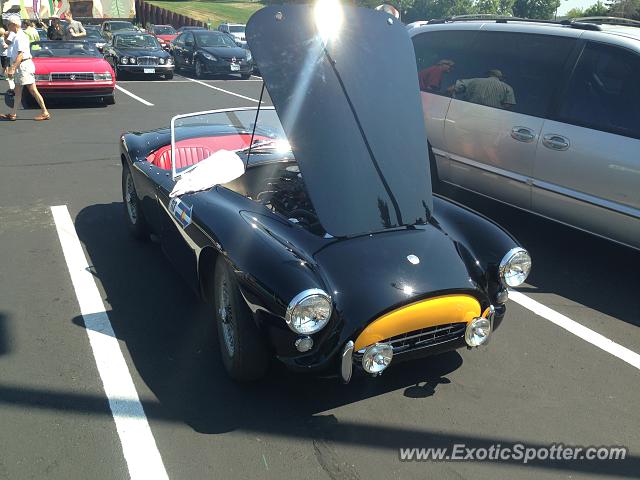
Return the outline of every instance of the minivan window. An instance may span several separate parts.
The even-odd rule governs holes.
[[[575,43],[575,39],[555,36],[507,32],[461,31],[452,30],[444,32],[427,32],[414,38],[419,73],[418,73],[421,90],[448,96],[461,100],[539,117],[545,117],[554,90],[560,81],[560,73]]]
[[[580,56],[558,110],[558,120],[568,123],[636,138],[640,138],[640,90],[637,85],[640,74],[640,56],[622,48],[589,42]]]

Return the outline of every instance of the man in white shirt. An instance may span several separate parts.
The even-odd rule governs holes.
[[[38,90],[35,83],[35,65],[32,59],[30,47],[30,42],[28,37],[21,28],[21,19],[17,16],[11,16],[8,21],[8,29],[15,34],[9,50],[9,56],[11,60],[11,65],[7,70],[7,75],[13,75],[15,83],[15,98],[12,113],[0,115],[0,119],[15,121],[17,117],[17,111],[21,103],[22,99],[23,85],[27,88],[40,107],[42,111],[40,115],[33,119],[39,121],[50,119],[50,115]]]
[[[11,32],[6,32],[4,28],[0,27],[0,63],[2,68],[2,72],[6,77],[7,81],[9,85],[9,90],[7,91],[7,95],[12,96],[14,95],[14,90],[15,86],[13,78],[9,77],[6,73],[10,65],[9,50],[11,41],[13,36],[16,36]]]

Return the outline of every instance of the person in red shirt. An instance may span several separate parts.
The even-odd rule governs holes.
[[[419,79],[420,90],[427,92],[440,92],[443,77],[446,73],[450,72],[455,64],[452,60],[442,59],[434,65],[420,71],[418,75]]]

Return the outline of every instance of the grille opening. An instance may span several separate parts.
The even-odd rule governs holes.
[[[409,332],[395,336],[383,341],[384,343],[388,343],[392,346],[394,353],[398,353],[437,344],[463,336],[466,328],[466,323],[454,323],[435,326]]]

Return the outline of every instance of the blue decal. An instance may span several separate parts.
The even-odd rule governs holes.
[[[172,198],[169,204],[169,209],[172,214],[184,230],[191,222],[192,214],[192,206],[187,204],[183,202],[178,198]]]

